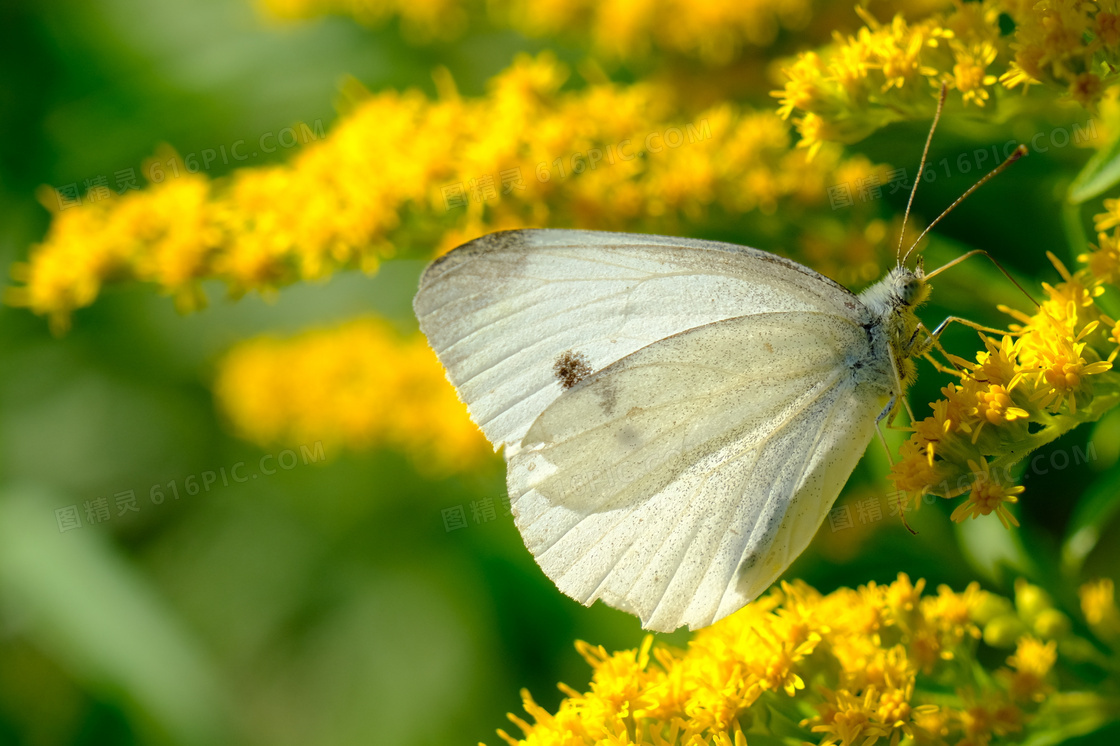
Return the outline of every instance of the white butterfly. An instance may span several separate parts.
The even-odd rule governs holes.
[[[518,230],[484,235],[437,260],[424,272],[414,306],[420,325],[478,426],[508,460],[508,486],[517,526],[539,565],[563,592],[589,606],[596,599],[639,616],[645,628],[663,631],[708,626],[762,594],[808,545],[875,432],[876,418],[902,398],[917,346],[915,307],[928,294],[922,273],[899,266],[860,296],[800,264],[763,251],[710,241],[632,234],[566,230]]]
[[[589,606],[597,599],[639,616],[644,627],[660,631],[704,627],[732,613],[763,593],[809,544],[876,430],[877,420],[895,412],[916,372],[912,358],[929,350],[946,324],[954,320],[984,331],[995,331],[952,316],[932,331],[921,325],[914,311],[929,295],[927,279],[981,250],[969,253],[928,274],[906,268],[904,255],[884,279],[857,296],[833,281],[793,261],[759,250],[710,241],[645,235],[571,230],[522,230],[490,233],[432,262],[422,277],[413,306],[422,329],[476,423],[508,460],[508,487],[517,527],[540,566],[563,592]],[[1023,146],[978,182],[925,229],[931,229],[960,201],[1027,152]],[[920,180],[933,131],[932,126],[914,184]],[[947,92],[943,84],[934,121],[935,127]]]

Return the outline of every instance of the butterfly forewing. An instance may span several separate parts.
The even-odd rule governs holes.
[[[460,247],[431,265],[423,275],[414,306],[420,325],[474,419],[494,445],[515,449],[536,417],[565,390],[556,368],[568,352],[577,370],[595,372],[650,343],[688,329],[740,315],[779,310],[809,310],[852,315],[858,301],[848,290],[800,265],[762,251],[722,243],[646,235],[564,230],[519,230],[489,235]]]

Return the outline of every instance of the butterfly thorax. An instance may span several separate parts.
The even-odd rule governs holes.
[[[877,323],[877,327],[884,334],[898,374],[899,381],[905,389],[916,377],[916,369],[912,358],[924,348],[925,341],[918,332],[920,322],[915,311],[928,298],[930,290],[920,266],[915,270],[899,266],[891,270],[882,280],[863,291],[859,297]]]

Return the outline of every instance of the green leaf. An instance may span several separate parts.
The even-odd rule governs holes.
[[[207,656],[152,585],[119,554],[101,527],[86,525],[60,533],[54,510],[71,501],[81,511],[81,502],[61,498],[35,486],[5,487],[0,488],[0,601],[7,617],[15,621],[23,634],[98,696],[117,701],[144,733],[144,742],[182,744],[188,746],[230,742],[223,722],[225,714],[217,674],[207,663]]]
[[[1089,241],[1081,215],[1080,205],[1068,202],[1062,206],[1062,221],[1071,255],[1076,257],[1088,247]]]
[[[1083,495],[1075,508],[1062,547],[1062,569],[1070,577],[1077,577],[1081,567],[1088,556],[1096,547],[1106,528],[1120,511],[1120,472],[1111,470],[1096,481]]]
[[[1067,200],[1073,204],[1080,204],[1101,194],[1120,182],[1120,137],[1114,137],[1112,141],[1092,156],[1070,186],[1067,195]]]

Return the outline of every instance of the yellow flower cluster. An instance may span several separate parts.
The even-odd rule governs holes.
[[[220,279],[233,295],[268,290],[297,280],[321,278],[342,267],[374,271],[382,259],[406,252],[427,257],[494,229],[537,225],[673,232],[682,218],[700,221],[714,206],[734,215],[753,210],[782,216],[777,223],[793,233],[777,245],[794,248],[807,237],[827,235],[843,224],[857,235],[870,228],[871,199],[843,213],[844,221],[817,216],[810,226],[804,217],[828,202],[829,187],[841,180],[886,182],[880,170],[862,158],[842,159],[838,148],[827,150],[814,162],[792,147],[789,129],[776,115],[721,104],[686,117],[674,108],[671,88],[646,82],[627,86],[600,81],[576,91],[561,91],[568,71],[547,52],[534,59],[524,55],[492,81],[487,96],[462,99],[445,71],[437,77],[442,96],[434,102],[417,92],[369,94],[323,138],[310,143],[287,164],[237,170],[229,178],[214,180],[184,171],[144,190],[58,211],[45,238],[12,273],[24,286],[9,290],[7,302],[50,315],[54,328],[65,329],[73,310],[93,303],[104,283],[129,279],[153,283],[189,310],[204,301],[198,284],[204,279]],[[885,248],[886,230],[871,231]]]
[[[264,446],[283,443],[323,441],[329,451],[388,445],[410,455],[421,468],[436,473],[460,472],[473,468],[490,456],[491,450],[444,377],[443,370],[421,334],[403,337],[382,320],[361,317],[334,328],[309,331],[288,339],[259,338],[239,344],[220,361],[214,387],[218,407],[241,437]]]
[[[1018,0],[955,1],[951,10],[908,22],[902,13],[886,24],[863,12],[867,25],[851,36],[836,35],[834,43],[817,51],[805,52],[782,68],[788,82],[777,92],[783,117],[799,112],[794,120],[806,148],[815,149],[822,141],[853,143],[892,121],[929,118],[942,83],[966,105],[986,106],[999,82],[1008,89],[1044,81],[1093,111],[1107,85],[1116,80],[1120,55],[1120,22],[1115,2],[1097,3],[1068,0],[1035,3]],[[1000,18],[1009,19],[1015,29],[1007,36],[1001,33]]]
[[[1042,2],[1026,2],[1022,0],[1004,0],[1002,7],[1012,18],[1016,26],[1011,48],[1015,57],[999,80],[1009,88],[1043,82],[1065,92],[1073,99],[1090,109],[1094,108],[1105,87],[1117,81],[1120,61],[1120,9],[1114,0],[1091,3],[1071,0],[1049,0]]]
[[[654,643],[650,635],[638,649],[613,653],[581,642],[576,647],[594,670],[589,690],[583,693],[561,684],[565,697],[555,714],[547,712],[523,691],[524,706],[535,722],[531,724],[512,714],[508,717],[525,733],[520,740],[498,731],[510,746],[577,746],[597,744],[656,746],[742,746],[747,743],[814,743],[870,746],[875,743],[984,744],[1007,734],[1026,735],[1050,726],[1048,708],[1100,725],[1107,704],[1093,693],[1057,691],[1058,643],[1088,643],[1069,634],[1069,625],[1044,627],[1036,620],[1054,610],[1042,590],[1021,581],[1017,584],[1015,603],[972,585],[959,594],[942,585],[936,595],[923,595],[924,583],[900,574],[896,582],[822,594],[801,582],[787,583],[712,627],[697,632],[685,651]],[[1004,665],[993,671],[982,665],[981,638],[988,647],[1014,649]]]
[[[864,12],[867,25],[851,36],[837,35],[833,44],[818,51],[804,52],[782,69],[787,79],[784,89],[772,93],[780,99],[779,112],[786,118],[798,111],[802,112],[794,121],[802,138],[801,145],[813,151],[824,141],[853,143],[890,122],[911,119],[928,119],[934,111],[941,84],[958,93],[963,103],[984,107],[998,78],[990,69],[1003,49],[998,21],[1000,10],[997,0],[970,3],[956,2],[951,10],[909,23],[900,13],[887,25]]]
[[[917,505],[924,493],[952,497],[971,489],[970,495],[951,515],[957,521],[995,512],[1005,526],[1018,523],[1008,508],[1023,490],[1013,479],[1009,468],[1035,450],[1082,423],[1094,421],[1120,402],[1120,374],[1112,368],[1120,346],[1120,324],[1102,312],[1096,300],[1120,279],[1120,229],[1110,235],[1104,230],[1120,224],[1116,200],[1105,200],[1110,212],[1097,216],[1100,245],[1078,259],[1087,266],[1072,275],[1053,255],[1049,255],[1064,281],[1056,285],[1042,284],[1047,299],[1030,315],[1000,307],[1019,321],[998,341],[981,334],[986,349],[970,361],[949,355],[957,370],[942,369],[957,375],[961,381],[942,388],[945,398],[932,404],[933,414],[914,424],[912,437],[903,445],[901,460],[893,467],[891,477],[899,491],[909,494]]]

